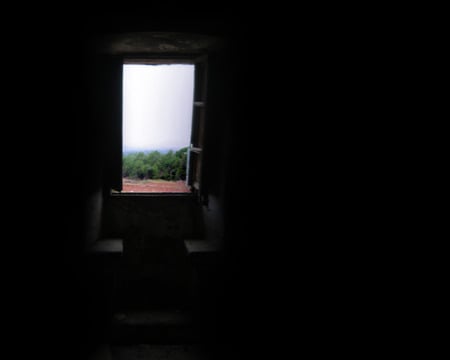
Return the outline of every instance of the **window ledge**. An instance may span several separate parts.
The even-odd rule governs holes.
[[[184,197],[188,198],[190,197],[194,197],[194,195],[192,192],[188,193],[158,193],[136,192],[113,192],[109,195],[112,197],[120,198],[121,197],[156,197],[160,198],[169,197]]]

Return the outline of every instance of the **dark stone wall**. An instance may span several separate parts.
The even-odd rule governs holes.
[[[106,199],[102,218],[101,238],[123,238],[123,257],[120,268],[119,280],[120,284],[120,301],[122,308],[134,306],[140,308],[155,306],[186,306],[190,303],[192,271],[183,242],[186,239],[200,239],[204,237],[204,225],[200,206],[194,197],[190,196],[167,195],[157,196],[119,196],[111,196]]]
[[[110,237],[129,238],[135,236],[142,238],[154,239],[163,238],[185,239],[190,238],[203,238],[204,227],[201,212],[201,207],[197,201],[193,196],[165,195],[160,196],[156,195],[144,196],[126,195],[110,196],[105,200],[102,221],[101,237]]]
[[[99,103],[93,88],[93,78],[97,70],[93,40],[97,35],[134,31],[184,31],[226,36],[231,46],[217,76],[229,80],[225,88],[229,106],[215,110],[226,126],[213,129],[222,145],[210,150],[222,166],[210,165],[211,177],[225,181],[214,181],[212,208],[224,241],[224,258],[216,301],[218,338],[231,349],[229,358],[284,357],[277,352],[277,344],[301,344],[308,348],[342,354],[363,338],[368,324],[378,323],[370,313],[378,306],[371,302],[367,284],[380,287],[388,277],[377,283],[363,276],[365,267],[380,268],[376,261],[371,262],[371,252],[380,238],[384,239],[382,250],[390,251],[391,232],[383,228],[386,210],[395,220],[397,215],[385,205],[395,190],[374,180],[373,174],[384,174],[391,178],[382,165],[390,158],[386,149],[382,161],[374,161],[385,131],[392,133],[393,119],[383,102],[387,90],[394,100],[399,95],[389,88],[390,60],[396,53],[382,49],[391,36],[375,42],[380,26],[377,21],[370,32],[364,32],[365,13],[355,23],[347,13],[326,9],[292,9],[270,4],[267,9],[251,7],[249,11],[219,8],[215,11],[142,9],[130,13],[123,9],[68,8],[59,12],[38,4],[11,14],[11,27],[5,31],[4,48],[7,65],[1,81],[8,96],[4,110],[12,119],[3,125],[5,138],[20,140],[20,150],[6,152],[3,168],[17,179],[6,187],[8,217],[4,234],[11,234],[12,240],[2,242],[2,252],[11,287],[5,288],[6,309],[15,308],[13,321],[6,326],[8,334],[17,334],[17,349],[30,348],[32,355],[48,359],[78,359],[93,342],[91,326],[97,319],[83,253],[86,242],[95,237],[98,222],[93,200],[104,188],[104,124],[95,116]],[[170,229],[171,210],[160,216],[151,208],[149,233],[163,246],[164,233],[188,231],[190,225],[181,223]],[[125,234],[119,223],[107,225],[108,235]],[[280,184],[269,179],[291,179]],[[398,60],[399,69],[408,62]],[[385,121],[380,128],[378,120],[381,116]],[[389,326],[383,325],[380,334]]]

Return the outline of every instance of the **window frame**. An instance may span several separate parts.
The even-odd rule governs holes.
[[[162,192],[155,192],[151,193],[143,192],[138,192],[132,193],[126,192],[122,192],[122,176],[119,182],[118,178],[113,184],[120,184],[120,186],[111,186],[110,191],[111,196],[182,196],[195,196],[202,204],[207,205],[207,198],[203,167],[204,163],[205,126],[207,115],[207,98],[208,54],[180,55],[167,55],[157,54],[153,55],[145,54],[143,55],[125,55],[121,57],[121,76],[123,71],[123,65],[130,64],[156,65],[177,64],[190,64],[195,66],[194,73],[194,86],[193,107],[192,111],[190,143],[188,147],[188,157],[186,173],[186,183],[190,189],[190,193]],[[121,153],[123,150],[123,116],[121,112],[120,118],[121,136],[120,143]],[[120,159],[120,175],[123,168],[122,159]],[[120,90],[123,95],[123,75]]]

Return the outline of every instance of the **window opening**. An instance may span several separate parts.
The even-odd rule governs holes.
[[[197,105],[194,96],[195,64],[159,64],[123,63],[123,89],[122,138],[123,142],[122,155],[122,193],[191,193],[189,182],[190,161],[193,115],[194,109]]]

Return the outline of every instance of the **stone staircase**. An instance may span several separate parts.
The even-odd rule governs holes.
[[[212,268],[217,261],[219,249],[215,246],[202,240],[188,240],[184,242],[187,256],[191,265],[192,274],[191,293],[188,297],[189,301],[178,303],[164,302],[161,296],[156,301],[152,301],[152,291],[161,290],[151,279],[143,278],[130,282],[121,283],[121,277],[120,273],[123,247],[120,239],[106,239],[98,242],[95,247],[91,249],[93,260],[100,264],[101,273],[106,273],[109,283],[113,288],[110,293],[112,297],[109,306],[112,311],[109,313],[111,318],[105,339],[107,344],[103,346],[99,352],[106,360],[108,356],[113,360],[122,360],[118,354],[136,352],[138,347],[148,352],[157,351],[154,349],[172,349],[173,356],[166,359],[185,358],[192,358],[192,351],[185,350],[207,343],[213,335],[213,331],[208,325],[210,308],[207,304],[209,300],[208,295],[209,282],[214,280]],[[173,347],[183,347],[184,351],[175,351]]]

